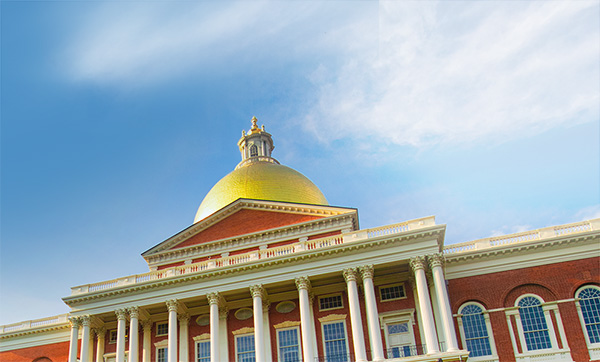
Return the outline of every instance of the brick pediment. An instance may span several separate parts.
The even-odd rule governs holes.
[[[242,209],[212,225],[199,233],[180,243],[171,249],[181,248],[213,241],[262,231],[291,225],[323,218],[325,216],[319,215],[311,215],[258,210]]]

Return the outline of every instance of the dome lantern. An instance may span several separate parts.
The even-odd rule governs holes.
[[[242,137],[238,142],[238,146],[241,154],[242,160],[236,168],[241,167],[249,162],[262,161],[270,162],[279,164],[279,162],[270,156],[274,148],[273,142],[271,134],[266,132],[263,124],[259,129],[257,122],[257,118],[253,117],[251,121],[252,123],[251,129],[246,134],[246,131],[242,131]]]

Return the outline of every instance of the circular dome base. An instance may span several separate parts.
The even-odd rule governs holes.
[[[328,205],[326,198],[315,184],[302,174],[288,167],[270,162],[262,161],[254,161],[234,170],[214,185],[202,202],[194,219],[194,224],[240,198],[322,205]]]

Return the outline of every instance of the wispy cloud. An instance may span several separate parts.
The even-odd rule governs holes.
[[[443,143],[496,142],[539,133],[557,126],[598,120],[600,96],[600,47],[599,2],[456,2],[392,2],[380,2],[379,54],[359,54],[340,69],[319,68],[312,77],[318,95],[305,121],[306,129],[320,136],[324,142],[346,138],[357,139],[378,148],[377,143],[419,146]]]

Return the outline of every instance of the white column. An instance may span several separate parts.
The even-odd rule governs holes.
[[[143,336],[142,357],[142,362],[151,362],[151,329],[153,324],[151,320],[147,319],[147,320],[142,321]]]
[[[178,316],[179,324],[179,362],[189,362],[189,348],[188,331],[188,327],[190,319],[190,315],[187,313],[183,313]]]
[[[94,362],[94,334],[92,328],[90,331],[90,334],[88,346],[88,361],[90,362]]]
[[[253,299],[253,312],[254,326],[255,348],[255,361],[265,361],[264,334],[262,303],[262,299],[264,292],[263,285],[251,285],[250,289]]]
[[[370,344],[373,361],[380,361],[384,360],[383,346],[381,336],[379,318],[377,308],[374,284],[373,283],[374,270],[373,265],[366,265],[361,267],[360,268],[361,276],[363,281],[363,285],[365,296],[365,301],[369,334],[370,338]]]
[[[263,336],[265,352],[265,362],[272,362],[271,343],[270,333],[269,326],[270,326],[269,315],[270,304],[267,300],[263,300],[263,324],[265,327]]]
[[[303,361],[315,361],[314,354],[313,345],[311,337],[314,333],[314,328],[312,328],[311,317],[309,294],[311,287],[308,277],[303,276],[295,279],[295,282],[298,289],[299,295],[301,326],[301,333],[303,353]]]
[[[343,274],[347,284],[350,315],[352,333],[354,345],[354,352],[356,361],[359,362],[366,361],[366,353],[364,339],[363,328],[359,302],[358,292],[356,280],[357,280],[357,274],[355,268],[343,269]]]
[[[168,310],[168,357],[167,362],[177,362],[177,320],[178,300],[167,300],[166,303]]]
[[[219,336],[218,334],[219,342],[218,346],[220,358],[218,362],[229,362],[228,335],[228,328],[227,324],[228,314],[228,310],[227,306],[223,305],[219,307]]]
[[[71,325],[71,330],[69,350],[69,357],[68,362],[77,362],[78,348],[79,328],[81,324],[81,321],[79,317],[69,317],[69,321]]]
[[[442,267],[444,259],[442,254],[435,254],[428,257],[434,280],[434,284],[440,312],[443,329],[447,345],[446,351],[455,351],[459,350],[458,345],[449,299],[446,286],[446,281],[444,277],[444,273]]]
[[[210,350],[211,362],[220,362],[219,357],[219,302],[220,298],[218,293],[214,292],[208,294],[207,298],[209,302],[210,314]]]
[[[89,353],[90,351],[89,345],[90,341],[90,334],[91,330],[90,329],[91,319],[89,315],[81,316],[82,331],[81,354],[81,362],[91,362],[91,357]]]
[[[105,344],[105,339],[106,331],[105,327],[99,327],[101,328],[96,328],[94,331],[97,337],[96,354],[96,362],[104,362],[104,357],[103,359]]]
[[[132,307],[128,309],[130,317],[129,340],[129,362],[139,362],[139,311],[138,307]]]
[[[425,272],[425,259],[422,257],[416,257],[410,260],[410,265],[414,272],[417,289],[417,295],[419,303],[419,308],[421,316],[423,320],[423,326],[427,351],[428,354],[440,352],[435,327],[433,315]]]
[[[117,335],[116,358],[116,362],[125,362],[125,343],[126,321],[126,309],[119,309],[115,311],[117,318]]]

